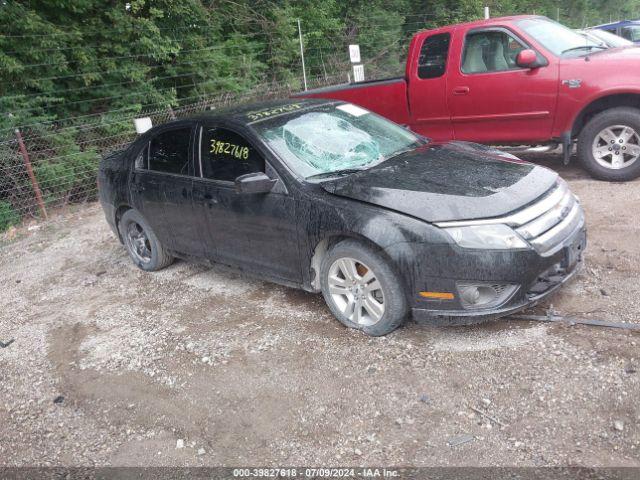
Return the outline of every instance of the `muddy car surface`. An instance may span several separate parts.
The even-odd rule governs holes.
[[[586,241],[585,217],[579,202],[555,172],[479,145],[465,142],[433,142],[360,107],[339,101],[297,100],[242,107],[222,113],[168,123],[144,133],[125,150],[104,158],[99,173],[100,198],[107,220],[137,266],[146,271],[160,270],[176,258],[225,264],[273,282],[322,293],[331,311],[341,323],[371,335],[383,335],[399,327],[408,316],[464,323],[507,314],[532,305],[570,279],[578,271]]]

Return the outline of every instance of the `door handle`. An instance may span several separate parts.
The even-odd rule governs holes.
[[[210,205],[210,206],[218,203],[218,199],[217,197],[207,193],[202,196],[201,199],[205,204]]]
[[[469,93],[470,89],[469,87],[465,86],[461,86],[459,87],[455,87],[453,90],[453,94],[456,95],[465,95]]]

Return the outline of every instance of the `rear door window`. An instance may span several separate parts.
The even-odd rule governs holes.
[[[422,46],[419,57],[418,68],[418,74],[419,78],[423,79],[438,78],[445,74],[450,42],[450,33],[442,33],[436,34],[426,38]]]
[[[191,136],[191,127],[183,127],[162,132],[150,140],[148,161],[150,170],[160,172],[185,175],[189,175],[189,148]]]
[[[251,173],[265,172],[265,161],[259,152],[241,135],[233,131],[224,128],[204,126],[202,132],[200,150],[200,157],[202,176],[209,179],[232,182],[239,176]]]

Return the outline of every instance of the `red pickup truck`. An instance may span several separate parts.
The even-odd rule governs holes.
[[[300,96],[340,99],[362,106],[436,140],[461,140],[500,145],[562,145],[566,163],[576,141],[579,161],[594,178],[612,181],[626,181],[640,176],[640,47],[608,49],[543,16],[513,16],[454,25],[417,33],[411,41],[404,77],[337,86],[302,92]]]

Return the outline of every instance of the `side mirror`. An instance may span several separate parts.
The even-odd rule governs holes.
[[[540,62],[538,62],[538,57],[535,51],[530,49],[525,49],[520,51],[517,55],[516,59],[516,63],[519,67],[526,68],[536,68],[542,66]]]
[[[267,193],[271,191],[277,181],[268,177],[265,173],[259,172],[257,173],[251,173],[240,176],[235,179],[235,188],[237,193],[244,194],[252,194]]]

